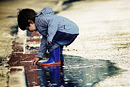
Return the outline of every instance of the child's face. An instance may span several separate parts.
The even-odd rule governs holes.
[[[30,26],[26,28],[30,31],[32,31],[30,32],[36,31],[36,27],[34,22],[30,23]]]

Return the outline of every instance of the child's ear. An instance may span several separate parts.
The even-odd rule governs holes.
[[[33,24],[34,22],[32,20],[28,20],[29,23]]]

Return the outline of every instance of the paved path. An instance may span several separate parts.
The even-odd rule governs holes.
[[[117,64],[116,65],[116,66],[127,71],[125,71],[120,74],[109,78],[97,84],[97,87],[129,87],[130,85],[129,79],[130,77],[130,49],[130,23],[130,1],[128,0],[93,0],[95,1],[89,0],[88,2],[86,1],[82,1],[73,3],[73,6],[67,10],[62,12],[59,14],[57,15],[61,15],[71,19],[76,22],[79,26],[80,30],[80,34],[77,40],[72,45],[65,49],[76,49],[77,51],[70,52],[66,51],[65,50],[64,54],[79,55],[87,59],[98,59],[109,60]]]
[[[4,63],[4,66],[0,66],[0,86],[2,85],[4,87],[10,85],[10,82],[8,85],[8,79],[9,81],[8,75],[8,71],[9,73],[8,67],[4,67],[8,65],[6,64],[5,63],[8,61],[7,58],[12,52],[12,41],[16,39],[18,37],[15,34],[17,33],[15,32],[17,27],[17,18],[16,20],[17,12],[18,12],[17,8],[31,8],[37,11],[38,12],[45,7],[48,6],[52,8],[56,6],[56,3],[54,2],[50,2],[46,1],[48,2],[41,0],[0,0],[0,29],[1,27],[0,32],[0,49],[1,47],[0,54],[0,64],[1,64],[1,60],[6,60],[2,62],[2,64]],[[12,86],[15,87],[16,87],[17,84],[19,84],[19,86],[17,87],[20,87],[19,83],[15,82],[13,86],[12,84],[14,83],[12,83],[15,79],[11,76],[12,80],[13,78],[14,80],[10,81]],[[17,49],[20,49],[17,51],[21,51],[23,50],[21,47],[16,49],[15,48],[15,52]],[[21,87],[23,87],[24,87],[23,84],[20,84],[22,85]],[[22,74],[18,75],[20,76],[24,75]],[[22,80],[18,80],[18,82],[20,81]],[[21,77],[20,79],[22,79]],[[17,81],[17,78],[16,79]]]

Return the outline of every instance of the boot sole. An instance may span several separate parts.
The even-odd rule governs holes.
[[[52,63],[44,64],[44,63],[40,65],[45,66],[61,66],[61,62],[56,62],[58,63]]]

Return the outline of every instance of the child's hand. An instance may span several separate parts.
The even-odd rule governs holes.
[[[33,65],[36,65],[39,59],[40,58],[35,57],[37,58],[34,58],[34,60],[32,62]]]
[[[52,41],[47,41],[47,43],[46,41],[47,45],[52,43],[50,42]]]

